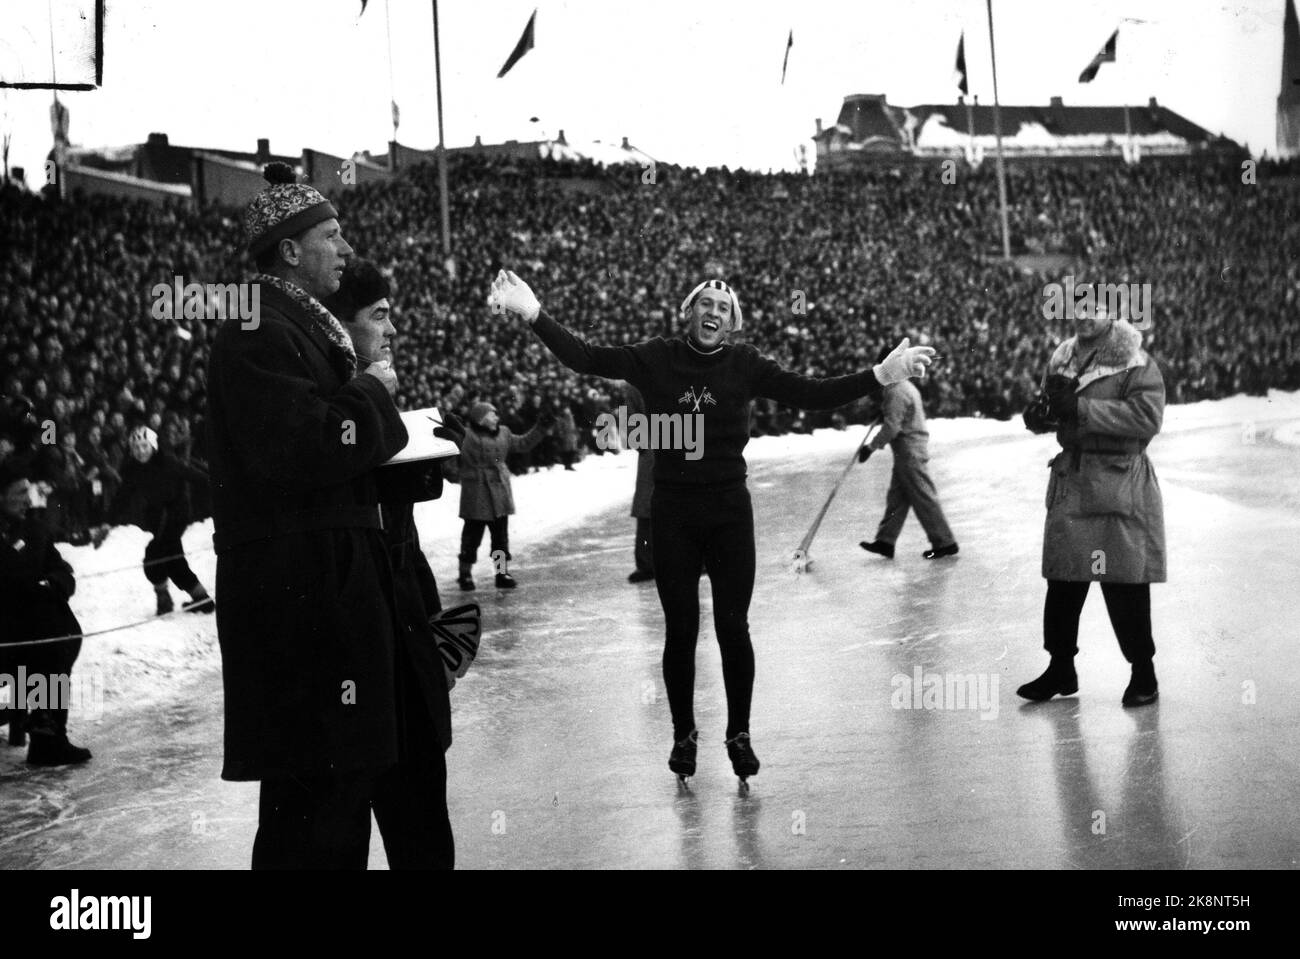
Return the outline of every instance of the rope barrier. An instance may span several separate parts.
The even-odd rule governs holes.
[[[62,636],[0,644],[0,652],[15,648],[66,642],[104,635],[111,633],[134,628],[152,622],[170,619],[180,613],[190,613],[199,603],[209,602],[210,598],[183,604],[181,608],[170,613],[161,616],[157,615],[129,623],[84,633],[76,634],[70,634]]]

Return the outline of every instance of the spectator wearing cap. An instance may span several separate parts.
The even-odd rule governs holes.
[[[373,473],[409,440],[393,398],[398,383],[388,361],[361,366],[344,328],[320,301],[337,291],[351,248],[344,239],[334,207],[312,187],[295,183],[291,167],[273,164],[266,169],[272,185],[251,200],[244,217],[245,244],[258,269],[259,307],[252,323],[235,317],[224,321],[215,334],[208,369],[207,437],[217,560],[218,627],[225,694],[225,780],[260,780],[259,825],[252,856],[254,869],[367,868],[372,801],[381,775],[399,760],[392,586]]]
[[[447,769],[444,755],[452,740],[448,676],[438,649],[438,639],[431,622],[442,610],[436,581],[422,549],[414,518],[414,503],[440,498],[443,488],[441,461],[434,459],[386,465],[375,472],[384,520],[383,529],[392,570],[398,643],[395,663],[400,711],[399,762],[381,777],[374,804],[391,868],[451,869],[454,864],[454,842],[446,800]],[[324,302],[341,321],[362,361],[393,360],[390,338],[397,332],[392,320],[389,283],[372,263],[353,259],[345,270],[339,290]],[[454,440],[464,429],[454,416],[444,413],[444,424],[436,434]]]
[[[510,474],[506,461],[509,454],[528,451],[540,442],[545,432],[554,421],[553,414],[545,408],[532,429],[520,436],[501,424],[496,406],[487,402],[477,402],[470,409],[468,430],[453,469],[461,485],[460,516],[464,521],[459,558],[458,584],[461,590],[470,591],[476,588],[471,573],[485,529],[490,531],[491,555],[494,563],[496,588],[513,589],[518,584],[508,571],[508,563],[511,559],[508,536],[508,518],[515,513]]]
[[[0,723],[10,723],[9,744],[21,746],[30,734],[27,762],[32,765],[51,766],[81,763],[92,758],[89,750],[73,745],[67,737],[68,708],[61,695],[70,688],[71,671],[81,649],[81,628],[68,603],[76,587],[71,567],[54,547],[52,533],[44,523],[29,513],[30,491],[27,465],[12,459],[0,464],[0,673],[15,681],[0,692]],[[24,678],[44,677],[45,694],[41,700],[28,699],[34,688],[31,683],[17,684],[21,668]],[[38,641],[65,637],[62,641],[42,643]]]

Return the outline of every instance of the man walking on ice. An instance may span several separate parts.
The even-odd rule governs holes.
[[[682,335],[617,347],[591,346],[544,312],[530,288],[512,272],[500,272],[488,300],[495,310],[520,314],[561,362],[577,373],[626,380],[641,392],[649,415],[699,414],[703,423],[702,438],[691,459],[683,448],[656,450],[652,504],[652,547],[657,589],[665,616],[664,679],[674,726],[669,768],[683,779],[695,773],[698,736],[693,713],[695,650],[699,627],[699,579],[707,570],[713,592],[715,629],[721,653],[728,708],[726,746],[734,771],[743,783],[760,768],[750,741],[750,711],[755,665],[747,618],[755,577],[754,525],[743,451],[748,441],[751,402],[759,396],[804,409],[831,409],[880,391],[882,385],[922,375],[934,352],[930,347],[910,347],[906,339],[875,369],[837,377],[815,378],[787,371],[749,344],[729,345],[728,336],[743,327],[743,317],[737,295],[721,280],[702,281],[681,303]],[[690,403],[707,394],[714,402]]]

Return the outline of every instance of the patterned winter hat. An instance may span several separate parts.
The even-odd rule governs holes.
[[[696,299],[703,290],[710,289],[726,293],[730,298],[732,309],[732,331],[740,331],[743,326],[743,315],[738,298],[734,291],[722,280],[707,280],[697,285],[686,298],[681,305],[681,315],[683,319],[689,316],[689,312]]]
[[[276,245],[280,240],[297,235],[324,221],[339,216],[331,203],[313,187],[298,183],[292,167],[282,162],[274,162],[265,166],[263,175],[271,185],[253,198],[245,211],[243,225],[246,244],[250,254],[255,257]]]

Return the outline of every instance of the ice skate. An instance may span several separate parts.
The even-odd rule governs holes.
[[[161,616],[169,614],[174,611],[174,603],[166,585],[160,587],[155,587],[157,603],[156,608],[156,615]]]
[[[675,742],[669,758],[669,769],[678,775],[679,785],[686,786],[688,778],[695,775],[696,767],[698,736],[698,730],[692,730],[688,736],[679,741]]]
[[[732,764],[735,774],[739,777],[742,788],[747,788],[749,777],[757,774],[761,765],[752,748],[750,737],[747,732],[742,732],[733,738],[726,741],[727,752]]]

